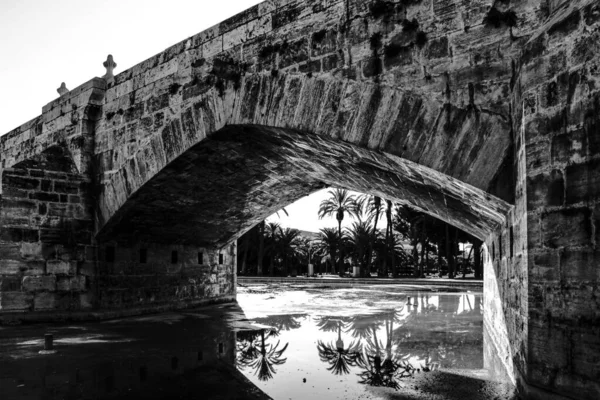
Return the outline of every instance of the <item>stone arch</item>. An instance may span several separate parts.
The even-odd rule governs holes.
[[[370,150],[342,140],[295,130],[253,125],[227,125],[188,149],[170,162],[136,190],[132,189],[139,178],[133,173],[124,184],[131,192],[117,211],[107,221],[99,233],[99,239],[133,236],[140,240],[175,242],[204,246],[223,246],[269,215],[297,199],[323,187],[336,186],[377,194],[383,197],[409,203],[415,208],[453,224],[479,238],[483,239],[504,223],[506,214],[511,207],[508,203],[475,187],[432,169],[387,153]]]
[[[154,180],[161,181],[161,170],[182,164],[179,157],[188,158],[205,147],[209,148],[224,137],[237,137],[236,141],[243,148],[258,144],[243,135],[255,135],[263,145],[261,151],[272,152],[277,148],[284,156],[289,150],[283,142],[294,143],[307,154],[322,147],[338,148],[338,156],[352,155],[364,170],[375,168],[398,176],[390,182],[405,180],[415,186],[410,197],[417,208],[453,223],[482,239],[501,223],[509,205],[489,192],[510,200],[511,170],[512,139],[509,120],[500,115],[469,105],[462,108],[374,82],[358,82],[327,75],[310,77],[296,74],[255,74],[241,79],[239,85],[230,82],[223,91],[207,84],[214,78],[209,76],[206,82],[192,82],[176,94],[185,104],[179,104],[160,128],[147,132],[145,140],[132,147],[128,158],[120,156],[121,163],[116,170],[112,160],[98,159],[102,170],[112,169],[102,185],[98,211],[98,232],[111,231],[106,226],[122,220],[130,198]],[[311,178],[318,186],[339,184],[348,188],[354,185],[315,174]],[[441,210],[465,207],[466,213],[453,211],[446,215],[433,209],[435,203]],[[123,129],[111,131],[116,142]],[[127,126],[139,130],[143,121]],[[310,168],[297,161],[298,171]],[[355,189],[372,190],[368,185],[358,185]],[[269,150],[267,144],[270,140],[279,143]],[[401,200],[400,192],[386,195]],[[427,200],[418,199],[418,190]],[[195,96],[191,98],[188,90],[192,90]]]

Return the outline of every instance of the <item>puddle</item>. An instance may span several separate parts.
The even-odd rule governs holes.
[[[392,286],[379,287],[362,287],[358,289],[336,288],[323,289],[290,287],[285,291],[271,293],[274,299],[270,299],[250,289],[238,293],[238,302],[250,322],[269,326],[265,329],[237,334],[236,365],[242,373],[262,390],[275,399],[353,399],[357,398],[388,399],[420,383],[426,374],[448,373],[480,378],[486,375],[483,370],[482,294],[466,292],[406,292]]]
[[[188,398],[193,399],[264,399],[260,390],[275,399],[454,399],[461,400],[494,398],[509,399],[493,385],[489,387],[483,361],[481,293],[459,292],[416,292],[393,286],[362,286],[356,289],[336,288],[292,287],[287,284],[239,287],[238,303],[101,322],[27,325],[4,327],[0,332],[0,391],[2,399],[113,399],[117,398],[142,399]],[[55,354],[40,354],[45,333],[53,333]]]

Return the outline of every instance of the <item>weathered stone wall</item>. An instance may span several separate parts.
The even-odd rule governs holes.
[[[79,173],[86,175],[89,171],[92,151],[94,145],[95,123],[101,116],[100,112],[103,102],[106,83],[105,79],[95,78],[44,106],[40,117],[34,119],[4,135],[0,139],[0,145],[2,160],[1,164],[2,168],[12,168],[22,162],[34,159],[49,148],[60,144],[69,150],[69,154]]]
[[[487,238],[484,259],[484,366],[494,372],[498,378],[509,380],[515,384],[527,368],[527,331],[528,311],[527,304],[528,300],[527,271],[526,221],[524,213],[518,213],[520,207],[516,206],[509,214],[506,225]],[[523,196],[517,196],[517,204],[524,202]],[[517,187],[523,187],[521,179]]]
[[[107,310],[125,307],[151,307],[155,305],[167,304],[174,308],[183,307],[208,301],[234,301],[236,292],[235,275],[236,245],[233,244],[221,250],[210,249],[179,245],[168,245],[152,243],[138,243],[134,246],[108,242],[99,246],[98,263],[98,270],[95,283],[97,294],[97,304],[100,309]]]
[[[598,89],[598,56],[600,5],[591,1],[554,4],[551,20],[535,34],[524,49],[518,68],[518,78],[514,82],[512,103],[517,165],[516,201],[511,227],[491,236],[487,242],[488,251],[496,256],[488,265],[485,284],[486,304],[485,314],[486,338],[493,346],[486,347],[486,366],[499,370],[502,364],[513,373],[522,394],[533,399],[564,398],[596,399],[600,391],[600,304],[598,297],[597,231],[596,200],[597,185],[594,166],[598,151],[593,144],[600,133],[600,93]]]
[[[529,1],[512,4],[520,22],[511,30],[501,23],[498,27],[482,23],[489,7],[488,1],[417,1],[408,3],[397,1],[268,1],[182,42],[118,75],[107,91],[103,118],[98,124],[99,139],[95,150],[103,189],[99,211],[100,229],[123,205],[127,198],[170,162],[194,145],[226,125],[255,124],[297,129],[401,156],[511,201],[514,197],[509,97],[514,64],[520,48],[544,17],[539,2]],[[424,34],[429,38],[423,42],[416,40]]]
[[[3,192],[1,201],[0,252],[0,312],[14,311],[69,310],[87,309],[92,306],[90,280],[94,275],[95,253],[92,245],[93,223],[89,194],[89,182],[81,174],[37,169],[5,169],[2,174]]]
[[[523,129],[522,141],[526,154],[526,210],[528,230],[528,361],[525,381],[532,386],[543,387],[566,396],[576,393],[578,398],[593,399],[600,393],[600,295],[598,284],[600,279],[598,234],[600,227],[598,195],[600,189],[598,167],[600,126],[600,6],[597,1],[575,1],[564,5],[530,41],[523,52],[519,83],[523,107],[514,112]]]

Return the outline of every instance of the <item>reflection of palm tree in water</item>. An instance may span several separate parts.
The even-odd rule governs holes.
[[[356,366],[363,361],[359,342],[351,342],[347,349],[344,344],[341,333],[346,324],[345,318],[339,317],[321,316],[317,321],[317,326],[321,331],[328,332],[337,332],[338,337],[335,343],[326,344],[322,341],[318,341],[317,348],[321,361],[329,364],[328,370],[337,375],[349,374],[351,366]]]
[[[372,386],[383,386],[398,389],[399,385],[396,379],[412,376],[414,372],[412,365],[392,351],[394,327],[394,321],[397,320],[397,310],[391,310],[378,315],[382,319],[385,326],[387,340],[385,345],[378,339],[377,335],[378,327],[382,325],[379,321],[370,325],[370,334],[367,338],[367,346],[365,346],[366,355],[363,362],[360,366],[363,370],[358,376],[361,378],[360,383]],[[378,316],[371,316],[372,321]]]
[[[259,318],[252,320],[260,324],[274,327],[278,331],[288,331],[300,328],[301,326],[300,318],[305,317],[305,314],[296,314],[292,315],[274,315],[268,316],[264,318]]]
[[[274,366],[284,364],[288,358],[283,358],[283,354],[290,343],[286,344],[283,348],[279,349],[280,342],[278,341],[276,345],[266,343],[266,339],[278,335],[277,331],[273,330],[264,330],[254,331],[239,332],[237,346],[238,350],[237,363],[241,368],[250,367],[262,382],[273,378],[273,374],[276,373]]]
[[[344,348],[344,344],[342,340],[337,340],[335,345],[332,343],[326,344],[321,341],[318,342],[317,348],[321,361],[329,364],[327,370],[332,372],[336,375],[342,375],[350,373],[350,368],[362,364],[362,358],[361,349],[359,343],[352,342],[348,348]]]

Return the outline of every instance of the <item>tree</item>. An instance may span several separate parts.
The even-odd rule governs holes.
[[[352,217],[359,217],[362,210],[360,208],[355,197],[349,194],[348,190],[344,189],[335,189],[329,191],[330,197],[322,201],[319,208],[318,215],[320,219],[326,216],[330,216],[335,215],[338,222],[338,249],[340,253],[339,262],[339,274],[343,276],[344,260],[341,242],[342,242],[342,232],[341,225],[345,215],[347,213]]]
[[[322,228],[319,233],[317,245],[320,250],[325,254],[329,254],[332,267],[332,273],[335,273],[335,257],[337,250],[339,244],[337,232],[332,228]]]
[[[391,255],[392,269],[392,276],[397,278],[397,274],[395,262],[395,258],[393,255],[393,251],[391,243],[391,239],[393,235],[392,216],[393,212],[392,207],[392,203],[390,200],[386,200],[386,204],[387,206],[385,211],[387,224],[386,227],[386,261]],[[384,272],[384,276],[387,277],[388,275],[387,263],[386,262]]]
[[[367,269],[361,272],[362,276],[370,276],[371,272],[371,264],[373,257],[374,246],[378,236],[377,231],[377,226],[381,212],[382,200],[380,196],[363,195],[361,199],[361,204],[364,204],[364,213],[366,216],[369,223],[373,222],[372,234],[372,241],[370,245],[368,253],[367,258],[369,262],[367,265]]]
[[[360,267],[361,271],[365,271],[371,263],[373,244],[375,240],[376,236],[366,221],[360,221],[358,222],[354,222],[351,227],[346,230],[346,234],[347,240],[350,245],[350,254],[354,260]]]
[[[270,276],[274,276],[274,261],[277,254],[278,246],[278,232],[280,229],[280,224],[273,222],[271,222],[266,225],[265,246],[265,252],[269,257],[270,260],[269,271]]]
[[[259,242],[258,244],[257,267],[257,275],[260,276],[263,274],[263,269],[264,247],[265,224],[265,219],[258,224],[257,230]]]
[[[299,237],[300,233],[299,230],[291,228],[284,228],[279,227],[279,236],[277,242],[278,248],[281,256],[284,269],[284,276],[289,275],[289,256],[295,257],[296,252],[296,248],[299,244]]]

